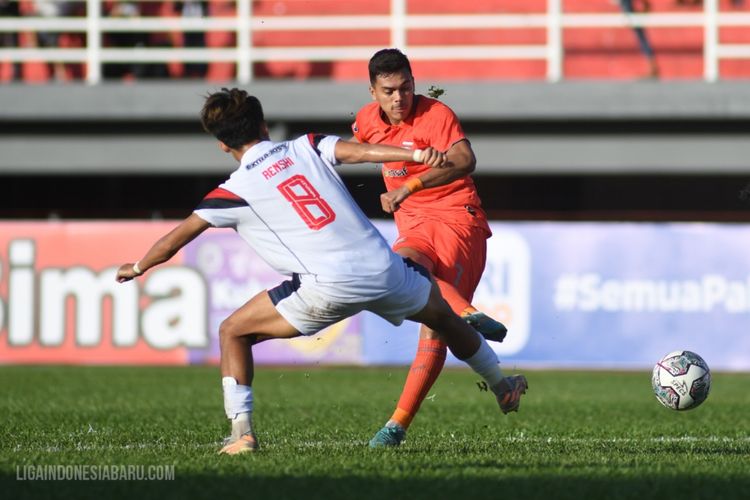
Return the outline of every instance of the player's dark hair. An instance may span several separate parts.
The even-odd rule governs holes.
[[[201,122],[205,130],[232,149],[238,149],[248,143],[261,139],[261,126],[264,121],[264,115],[260,101],[254,96],[248,95],[246,91],[235,88],[229,89],[223,88],[219,91],[208,95],[201,111]]]
[[[411,76],[412,72],[409,60],[399,49],[393,48],[388,48],[378,51],[373,55],[368,64],[370,83],[374,84],[378,76],[395,74],[405,72]]]

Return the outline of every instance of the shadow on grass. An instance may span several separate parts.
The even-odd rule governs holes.
[[[658,477],[638,478],[608,477],[561,477],[539,474],[530,477],[462,478],[460,470],[453,470],[453,477],[441,479],[409,478],[388,479],[345,475],[338,477],[241,477],[234,475],[193,475],[181,477],[177,469],[174,481],[23,481],[8,475],[0,475],[0,487],[4,498],[13,499],[39,498],[82,499],[92,498],[113,500],[122,498],[143,500],[153,498],[161,500],[176,499],[209,498],[217,500],[224,498],[281,499],[344,499],[348,500],[389,499],[467,499],[488,498],[505,500],[514,498],[533,499],[648,499],[678,498],[683,499],[745,499],[750,488],[750,477],[721,478],[664,474]]]

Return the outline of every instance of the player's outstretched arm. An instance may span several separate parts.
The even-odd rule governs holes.
[[[159,239],[137,263],[125,263],[118,269],[116,280],[121,283],[126,282],[142,274],[148,269],[169,260],[173,256],[183,247],[208,228],[211,225],[197,215],[193,213],[175,228],[167,234]]]
[[[447,159],[446,154],[429,147],[422,150],[412,150],[391,146],[361,143],[338,140],[335,146],[335,153],[336,159],[343,164],[361,163],[368,162],[377,163],[403,161],[418,162],[434,168],[439,168],[443,167]]]

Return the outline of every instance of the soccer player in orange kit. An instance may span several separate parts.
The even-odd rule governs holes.
[[[382,171],[387,191],[380,196],[383,210],[394,215],[399,234],[392,248],[399,254],[421,264],[433,273],[443,296],[452,309],[489,340],[501,342],[507,333],[505,326],[474,308],[471,301],[484,269],[486,258],[486,239],[492,235],[475,186],[470,176],[477,160],[456,116],[450,108],[435,99],[415,94],[411,66],[406,56],[397,49],[384,49],[374,54],[369,63],[370,91],[374,101],[360,109],[352,126],[354,137],[361,143],[383,144],[415,149],[430,147],[447,153],[449,168],[432,169],[416,162],[398,162],[384,163]],[[397,446],[405,439],[406,431],[443,367],[446,355],[446,346],[433,331],[423,325],[420,330],[419,346],[396,409],[389,421],[376,434],[370,442],[371,448]],[[513,390],[509,392],[507,405],[500,404],[503,412],[516,411],[518,398],[527,388],[526,378],[520,377],[507,377]]]

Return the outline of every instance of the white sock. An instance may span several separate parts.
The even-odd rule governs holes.
[[[489,387],[494,387],[504,378],[498,362],[497,356],[484,338],[480,338],[480,345],[478,350],[468,358],[463,361],[467,364],[486,381]]]
[[[239,414],[253,411],[253,398],[252,387],[238,384],[236,379],[232,377],[223,377],[222,381],[224,400],[225,413],[229,419],[233,419]]]
[[[231,421],[232,429],[231,439],[235,440],[244,434],[252,431],[252,422],[253,398],[252,387],[238,384],[236,379],[232,377],[223,377],[222,382],[225,412],[227,416]]]

